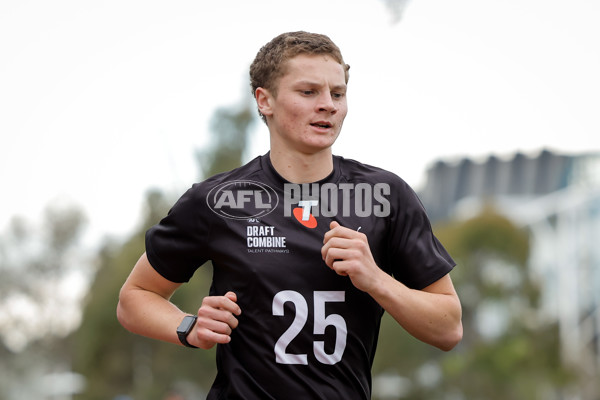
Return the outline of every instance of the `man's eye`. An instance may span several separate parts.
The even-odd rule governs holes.
[[[300,92],[304,95],[308,96],[313,94],[315,92],[312,90],[303,90]]]

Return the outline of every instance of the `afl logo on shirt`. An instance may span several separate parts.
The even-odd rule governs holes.
[[[242,220],[246,220],[250,218],[260,218],[272,212],[276,207],[279,201],[277,194],[270,186],[260,182],[243,180],[222,183],[211,189],[207,196],[207,203],[210,209],[218,215],[226,218]]]

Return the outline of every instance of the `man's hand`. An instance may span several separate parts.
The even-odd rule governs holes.
[[[241,315],[241,310],[237,303],[237,295],[233,292],[228,292],[223,296],[208,296],[203,299],[202,304],[198,311],[198,317],[194,331],[195,335],[189,334],[188,341],[192,344],[203,349],[209,349],[218,343],[223,344],[231,342],[231,333],[238,325],[238,319],[235,317]]]
[[[369,293],[377,283],[381,273],[385,274],[376,264],[371,253],[366,235],[362,233],[342,226],[338,223],[334,221],[330,223],[330,230],[324,234],[324,245],[322,248],[322,257],[326,264],[338,274],[344,276],[349,276],[354,286],[363,291]]]
[[[461,305],[448,274],[421,290],[410,289],[383,271],[376,265],[371,253],[366,236],[362,233],[343,227],[336,222],[331,222],[329,231],[324,235],[324,245],[322,249],[322,256],[326,264],[338,274],[349,276],[354,286],[370,295],[403,327],[416,338],[446,351],[451,349],[462,339]]]

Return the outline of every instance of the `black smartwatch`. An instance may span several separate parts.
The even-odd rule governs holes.
[[[177,334],[180,341],[184,346],[192,348],[197,348],[197,346],[193,346],[187,341],[187,337],[195,325],[198,316],[192,315],[186,315],[180,324],[177,329]]]

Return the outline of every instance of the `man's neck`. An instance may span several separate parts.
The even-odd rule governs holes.
[[[284,178],[290,182],[295,183],[307,183],[316,182],[325,178],[333,171],[333,161],[331,147],[316,153],[307,154],[296,152],[295,153],[279,151],[271,149],[270,156],[271,163],[277,172]]]

